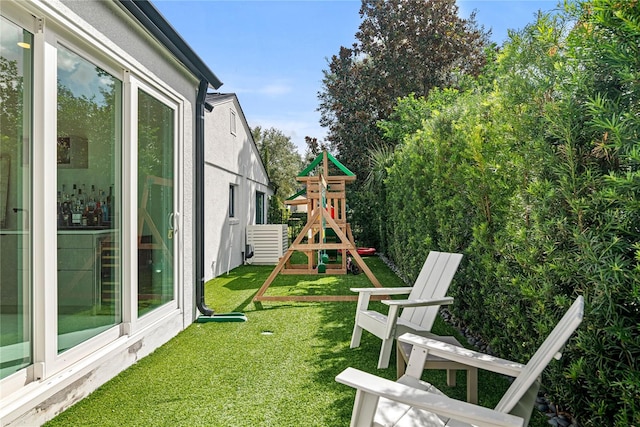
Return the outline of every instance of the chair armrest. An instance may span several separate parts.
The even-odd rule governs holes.
[[[479,426],[523,427],[524,422],[522,418],[500,412],[487,408],[461,401],[392,381],[352,368],[347,368],[336,377],[336,381],[354,388],[358,390],[354,409],[375,410],[371,405],[359,405],[358,398],[362,399],[361,393],[382,397],[423,410]],[[374,414],[357,414],[357,416],[363,415],[364,418],[373,418]]]
[[[409,333],[406,333],[398,338],[399,340],[421,348],[429,354],[437,356],[448,360],[513,377],[517,377],[526,365],[496,357],[461,347],[442,342],[435,339],[424,337]]]
[[[351,292],[364,293],[369,293],[373,295],[394,295],[409,294],[413,288],[411,287],[399,287],[379,288],[375,288],[368,287],[370,288],[350,288]]]
[[[395,305],[403,308],[410,307],[432,306],[435,305],[448,305],[454,302],[454,297],[444,297],[446,298],[427,300],[386,300],[380,301],[384,304],[391,306]]]

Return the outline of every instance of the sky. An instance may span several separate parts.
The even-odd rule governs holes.
[[[315,137],[322,142],[326,137],[326,129],[320,126],[319,101],[317,95],[322,89],[323,70],[327,70],[330,58],[338,53],[341,46],[352,47],[361,19],[359,13],[361,2],[356,0],[153,0],[154,5],[223,83],[218,91],[222,93],[236,93],[249,127],[275,128],[290,138],[302,155],[306,151],[305,136]],[[538,10],[548,11],[556,8],[559,0],[457,0],[460,17],[467,18],[475,9],[477,23],[492,31],[491,40],[500,45],[506,40],[508,29],[519,29],[534,21]]]

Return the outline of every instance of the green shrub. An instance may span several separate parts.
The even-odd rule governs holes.
[[[391,120],[380,125],[389,138],[400,141],[384,178],[387,251],[408,277],[416,277],[429,250],[462,252],[466,255],[451,290],[456,299],[454,314],[485,339],[499,356],[526,362],[578,294],[586,296],[586,318],[560,361],[546,370],[544,382],[553,398],[572,411],[583,425],[640,425],[640,223],[640,1],[595,0],[570,5],[558,15],[540,14],[535,22],[510,37],[484,75],[464,90],[433,90],[427,99],[410,97],[400,100]]]

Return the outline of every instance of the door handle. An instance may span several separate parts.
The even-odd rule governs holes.
[[[173,233],[174,234],[178,232],[179,230],[178,223],[178,219],[180,214],[177,212],[173,212],[169,214],[168,220],[170,229]]]

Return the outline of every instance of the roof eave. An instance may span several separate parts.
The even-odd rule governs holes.
[[[154,6],[147,0],[117,0],[155,37],[181,62],[196,76],[202,80],[206,80],[214,89],[218,89],[223,84],[217,77]]]

